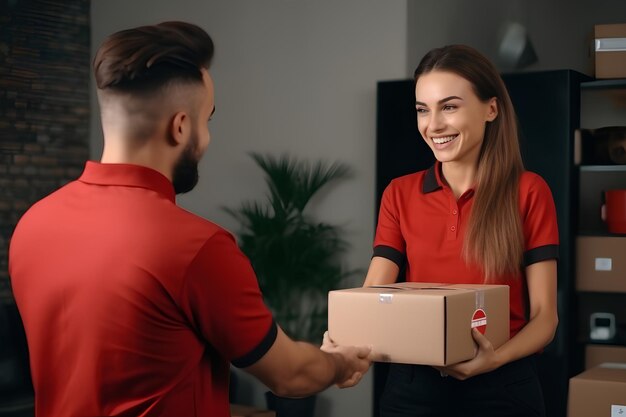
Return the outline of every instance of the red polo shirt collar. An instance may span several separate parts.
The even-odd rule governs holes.
[[[422,192],[425,194],[435,191],[442,188],[442,186],[439,181],[437,173],[439,171],[439,167],[440,163],[438,161],[433,165],[426,171],[422,187]]]
[[[78,181],[86,183],[100,185],[122,186],[146,188],[154,191],[173,202],[175,202],[175,193],[174,188],[169,179],[159,172],[151,168],[132,164],[104,163],[100,163],[92,161],[87,161],[83,172]]]
[[[423,194],[427,194],[444,188],[449,190],[449,187],[442,175],[441,166],[441,161],[436,161],[426,172],[424,178],[422,186],[422,190]],[[470,188],[462,195],[460,200],[466,200],[472,197],[474,193],[474,188]]]

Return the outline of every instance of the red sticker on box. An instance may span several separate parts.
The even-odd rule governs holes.
[[[485,311],[482,309],[477,309],[474,313],[472,318],[471,327],[472,328],[476,328],[480,333],[484,335],[486,330],[487,322],[487,317]]]

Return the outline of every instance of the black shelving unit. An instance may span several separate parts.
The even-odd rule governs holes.
[[[592,80],[584,82],[580,84],[581,89],[585,90],[586,89],[618,89],[622,88],[626,89],[626,79],[605,79],[601,80],[595,79],[597,80]]]
[[[577,316],[579,324],[576,342],[583,347],[596,345],[603,346],[607,345],[626,348],[626,293],[621,292],[591,291],[588,285],[584,285],[584,289],[576,293],[578,309]],[[626,165],[582,165],[578,166],[580,182],[579,197],[578,235],[582,238],[611,238],[611,242],[606,244],[614,245],[614,238],[626,238],[626,235],[610,233],[600,215],[601,206],[604,202],[603,191],[609,189],[626,189]],[[607,107],[601,106],[605,110],[619,104],[621,100],[626,101],[626,79],[613,79],[609,80],[594,80],[581,83],[581,91],[583,95],[589,94],[597,100],[600,96],[605,97],[605,103],[611,103]],[[591,339],[591,317],[593,313],[611,314],[614,318],[615,334],[608,339]],[[611,125],[616,126],[626,125],[626,115],[618,111],[612,116],[619,116],[611,121]],[[596,114],[594,106],[586,106],[587,109],[594,110],[591,118],[587,117],[589,124],[598,125],[593,119]],[[584,128],[597,127],[599,126],[580,126]],[[615,278],[620,279],[625,278],[620,276]],[[578,256],[585,256],[581,252]]]
[[[575,287],[575,238],[578,232],[578,211],[579,171],[574,164],[574,135],[580,124],[581,84],[593,81],[586,75],[570,70],[556,70],[503,75],[518,117],[522,151],[526,168],[541,175],[551,188],[556,206],[559,226],[560,247],[558,269],[558,303],[559,325],[554,339],[539,356],[539,370],[546,403],[547,415],[557,417],[565,417],[567,410],[568,385],[570,377],[580,372],[583,366],[583,347],[576,341],[579,328]]]

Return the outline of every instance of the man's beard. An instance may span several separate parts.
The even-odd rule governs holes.
[[[198,161],[195,156],[195,152],[197,147],[197,138],[195,137],[187,144],[174,168],[172,181],[176,195],[191,191],[195,187],[198,182],[199,177],[198,170]]]

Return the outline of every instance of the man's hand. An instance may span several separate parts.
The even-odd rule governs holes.
[[[326,335],[321,349],[307,342],[291,340],[278,326],[277,337],[269,351],[255,363],[244,369],[260,380],[272,391],[279,396],[288,397],[304,397],[321,391],[334,384],[342,388],[356,385],[369,368],[372,360],[370,356],[371,349],[367,347],[338,346]]]
[[[342,388],[352,387],[357,384],[368,370],[373,360],[371,347],[359,346],[339,346],[331,340],[328,332],[325,331],[322,346],[319,348],[323,351],[331,354],[337,358],[336,362],[338,366],[337,379],[337,387]]]

